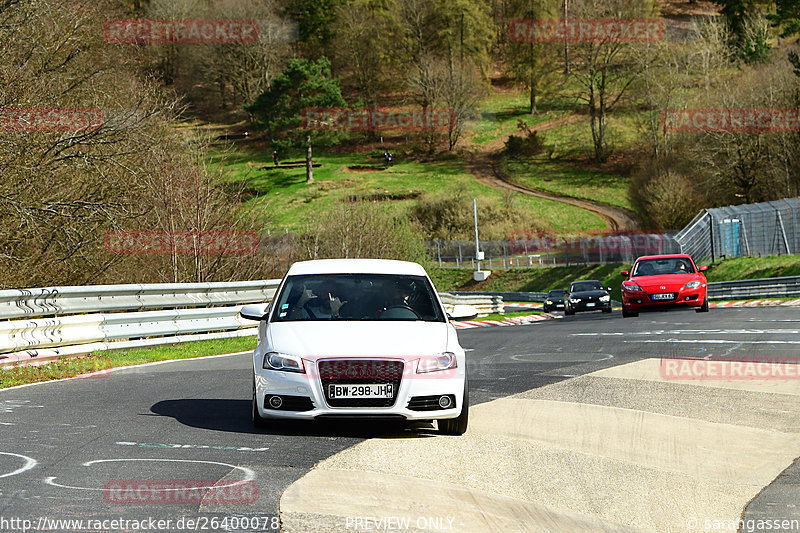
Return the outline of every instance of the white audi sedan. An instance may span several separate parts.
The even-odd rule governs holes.
[[[257,426],[263,426],[273,419],[367,419],[436,420],[440,433],[458,435],[466,431],[468,420],[468,389],[465,354],[450,320],[475,315],[474,307],[456,306],[448,316],[423,266],[411,262],[365,259],[336,259],[299,262],[291,266],[270,304],[243,306],[241,317],[260,321],[257,346],[253,358],[252,421]]]

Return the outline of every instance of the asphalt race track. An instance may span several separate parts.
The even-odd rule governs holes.
[[[71,380],[0,391],[0,532],[26,530],[64,531],[137,530],[131,526],[81,530],[52,520],[148,520],[152,531],[278,531],[277,517],[282,493],[319,463],[360,443],[449,442],[459,437],[438,437],[430,426],[400,427],[392,425],[281,423],[268,430],[254,430],[249,421],[251,381],[248,353],[124,369],[93,378]],[[627,375],[613,375],[618,367],[636,373],[645,359],[684,357],[762,359],[784,359],[800,357],[800,308],[742,308],[713,310],[705,315],[687,311],[642,314],[637,319],[622,319],[620,312],[584,314],[522,326],[478,328],[458,331],[463,346],[468,349],[471,403],[475,406],[514,395],[538,402],[571,400],[588,406],[620,406],[642,412],[676,416],[676,405],[664,406],[666,391],[649,385],[641,395],[615,394],[614,385],[590,386],[613,378],[645,388],[645,384]],[[248,482],[258,495],[228,492],[218,501],[115,501],[105,489],[137,482],[181,483],[187,486],[236,486],[236,482]],[[771,475],[744,513],[746,519],[800,519],[800,464],[796,461],[776,479]],[[685,409],[719,411],[708,419],[730,427],[740,414],[735,402],[721,406],[705,388],[684,386]],[[764,420],[741,422],[749,427],[776,426],[794,442],[800,434],[797,420],[769,403],[769,393],[748,391],[763,401]],[[582,530],[656,530],[649,521],[599,526],[602,513],[577,508],[573,510],[589,522]],[[313,529],[350,530],[313,520],[297,522]],[[516,458],[488,453],[483,460],[513,463]],[[590,372],[594,373],[577,392],[571,385]],[[548,530],[529,521],[529,531]],[[764,439],[764,446],[783,441]],[[501,410],[494,423],[504,422]],[[705,530],[701,524],[686,529]],[[486,423],[475,417],[476,427]],[[164,528],[153,528],[160,519]],[[708,442],[709,449],[721,443]]]

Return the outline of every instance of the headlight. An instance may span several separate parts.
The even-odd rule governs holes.
[[[550,300],[548,300],[547,299],[546,304],[551,305],[553,302]]]
[[[304,366],[301,357],[275,352],[270,352],[265,355],[262,367],[265,369],[277,370],[301,373],[304,373]]]
[[[610,295],[604,295],[606,296],[601,296],[599,299],[599,301],[603,302],[607,302],[610,301]]]
[[[690,289],[693,288],[700,286],[701,282],[699,281],[694,281],[687,283],[684,288]]]
[[[437,356],[427,357],[420,359],[417,368],[417,373],[425,373],[445,370],[455,368],[457,367],[457,360],[455,354],[451,352],[445,352]]]
[[[581,302],[581,299],[579,298],[572,298],[572,297],[568,300],[573,303],[577,303]]]
[[[623,289],[628,291],[637,292],[644,292],[643,289],[634,282],[624,282],[622,285]]]

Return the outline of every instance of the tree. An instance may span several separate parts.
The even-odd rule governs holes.
[[[264,131],[266,138],[274,145],[299,147],[304,145],[306,138],[310,136],[317,145],[330,143],[340,138],[341,134],[335,132],[310,130],[301,126],[303,111],[310,108],[342,108],[346,106],[339,87],[339,79],[331,76],[329,59],[323,57],[316,61],[301,59],[292,59],[285,70],[273,79],[270,89],[262,93],[253,104],[244,108],[251,114],[253,126]]]
[[[387,22],[389,18],[388,14],[391,4],[387,7],[384,2],[376,0],[356,0],[340,7],[336,25],[336,47],[339,51],[338,58],[343,72],[349,75],[350,85],[355,87],[367,107],[376,108],[381,92],[387,90],[390,84],[387,75],[390,70],[390,50],[393,45]]]
[[[776,26],[781,28],[781,37],[790,37],[794,35],[800,34],[800,4],[795,0],[775,0],[775,5],[776,9],[775,13],[768,15],[769,20]]]
[[[581,89],[575,96],[586,103],[589,116],[594,150],[594,158],[598,161],[605,161],[610,154],[607,142],[607,118],[642,72],[642,59],[636,60],[633,51],[637,44],[611,38],[604,38],[574,43],[571,67],[572,76]],[[570,7],[577,18],[598,19],[631,19],[652,17],[655,6],[646,2],[631,3],[627,0],[586,0],[584,4]]]
[[[407,0],[400,3],[391,23],[396,42],[400,45],[394,50],[397,64],[404,64],[405,84],[411,91],[414,102],[424,110],[442,105],[449,106],[454,113],[455,120],[448,132],[450,149],[454,147],[470,107],[474,105],[468,90],[480,90],[479,73],[485,73],[489,67],[492,35],[491,16],[485,3],[474,0],[449,1],[445,0]],[[425,140],[431,150],[436,141],[434,132],[427,131]]]
[[[338,7],[342,4],[342,0],[283,0],[284,7],[283,12],[285,16],[298,24],[298,41],[304,49],[306,57],[315,58],[332,53],[331,47],[335,34],[334,25],[338,11]]]
[[[537,97],[543,93],[555,88],[561,79],[559,61],[559,44],[546,42],[524,42],[516,41],[506,33],[503,37],[500,48],[504,72],[512,79],[526,88],[529,94],[529,113],[534,115],[537,111]],[[558,18],[558,4],[552,0],[511,0],[508,7],[509,15],[504,25],[506,29],[511,20],[522,18],[529,19],[545,19]]]

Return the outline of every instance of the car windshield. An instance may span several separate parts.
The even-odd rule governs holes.
[[[550,299],[563,299],[566,291],[562,290],[553,290],[548,293],[547,296]]]
[[[571,287],[571,292],[578,292],[600,290],[604,290],[604,289],[601,283],[594,281],[586,281],[584,282],[578,282],[574,283]]]
[[[686,258],[664,258],[662,259],[651,259],[639,261],[635,266],[632,276],[646,276],[661,275],[678,274],[695,273],[690,260]]]
[[[285,282],[272,313],[272,322],[297,321],[351,320],[419,320],[431,322],[445,322],[444,314],[435,297],[433,287],[425,276],[414,276],[367,274],[319,274],[290,276]]]

